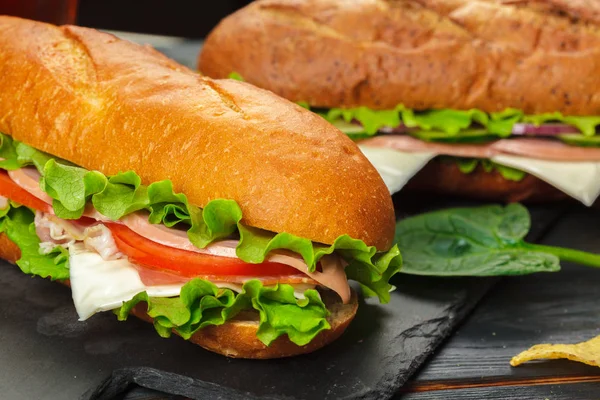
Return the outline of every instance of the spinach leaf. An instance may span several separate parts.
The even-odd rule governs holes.
[[[540,272],[552,272],[560,270],[560,261],[569,261],[600,268],[600,256],[575,250],[526,243],[524,239],[530,228],[530,217],[526,208],[516,203],[505,207],[497,205],[469,208],[456,208],[426,213],[400,221],[396,228],[395,241],[403,255],[404,264],[401,272],[406,274],[441,276],[479,276],[522,275]]]

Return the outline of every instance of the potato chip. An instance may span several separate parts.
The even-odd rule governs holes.
[[[544,344],[536,345],[512,358],[510,362],[511,366],[517,366],[527,361],[545,359],[567,359],[587,364],[593,366],[600,367],[600,336],[588,341],[577,344]]]

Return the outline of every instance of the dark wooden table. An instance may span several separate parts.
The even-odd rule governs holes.
[[[573,343],[588,340],[600,334],[600,270],[565,264],[561,272],[502,279],[484,299],[461,327],[431,358],[397,398],[404,400],[447,399],[580,399],[600,399],[600,369],[569,361],[550,361],[532,362],[513,369],[509,363],[511,357],[535,344],[542,343]],[[575,248],[600,253],[600,211],[574,207],[567,211],[547,233],[541,243]]]

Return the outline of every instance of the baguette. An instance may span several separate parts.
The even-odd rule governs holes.
[[[340,235],[347,234],[379,249],[388,249],[392,243],[395,222],[392,202],[383,181],[355,144],[319,117],[269,92],[232,80],[214,80],[202,77],[154,51],[94,30],[72,26],[59,27],[10,17],[0,17],[0,131],[39,149],[89,169],[112,175],[125,170],[134,170],[145,184],[169,178],[176,192],[185,193],[191,204],[202,207],[215,198],[233,199],[240,205],[247,225],[276,232],[286,232],[330,245]]]
[[[233,358],[265,359],[287,357],[312,352],[336,340],[346,329],[356,314],[358,306],[357,293],[353,291],[350,303],[342,304],[336,295],[328,291],[320,293],[331,315],[328,319],[332,329],[323,331],[308,344],[304,346],[298,346],[293,343],[285,336],[278,338],[268,347],[255,337],[258,329],[258,311],[243,311],[234,318],[222,325],[205,327],[196,333],[188,340],[208,350]],[[20,250],[4,233],[0,233],[0,257],[14,264],[20,257]],[[132,315],[151,323],[152,319],[147,313],[146,304],[142,303],[137,305],[132,311]]]
[[[397,1],[369,0],[342,1],[336,0],[259,0],[226,18],[208,36],[199,59],[199,71],[211,77],[225,77],[232,71],[238,72],[249,82],[270,90],[292,101],[304,101],[315,107],[349,107],[366,106],[373,109],[391,109],[401,104],[413,109],[451,108],[456,109],[477,108],[487,112],[501,111],[509,107],[521,109],[528,114],[560,111],[566,115],[598,115],[600,111],[600,96],[597,89],[600,85],[600,2],[578,0],[401,0]]]

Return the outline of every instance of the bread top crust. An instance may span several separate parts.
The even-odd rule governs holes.
[[[500,111],[508,107],[518,108],[530,114],[559,111],[571,115],[599,115],[600,108],[600,2],[588,0],[259,0],[223,20],[207,39],[199,59],[200,72],[212,77],[224,77],[235,70],[249,82],[268,89],[293,101],[305,101],[316,107],[348,107],[365,106],[377,109],[389,109],[401,104],[414,109],[446,108],[463,109],[478,108],[488,112]]]
[[[245,224],[276,232],[287,232],[319,242],[330,243],[344,233],[382,249],[389,248],[393,238],[394,212],[389,193],[377,172],[351,140],[321,118],[271,93],[237,81],[204,78],[147,47],[143,47],[91,29],[71,26],[59,27],[11,17],[0,18],[0,131],[37,148],[91,170],[98,170],[108,175],[127,170],[137,171],[145,184],[170,178],[176,191],[186,194],[191,203],[202,207],[214,198],[235,199],[243,210]]]

